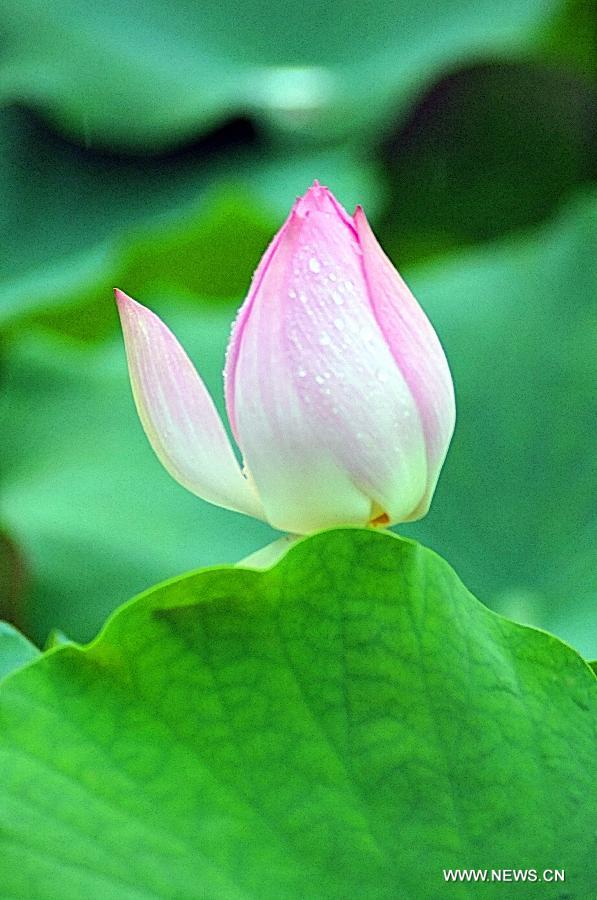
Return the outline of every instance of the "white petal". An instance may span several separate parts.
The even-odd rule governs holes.
[[[425,313],[379,245],[361,208],[357,208],[354,219],[363,256],[363,265],[370,300],[377,323],[414,399],[424,433],[427,458],[427,482],[424,494],[409,519],[421,518],[427,512],[453,434],[455,422],[455,404],[453,383],[447,361],[439,339]]]
[[[262,506],[253,488],[243,476],[216,408],[203,382],[180,344],[163,322],[153,313],[117,289],[116,295],[124,336],[133,395],[141,421],[151,445],[165,468],[181,485],[210,503],[264,519]]]

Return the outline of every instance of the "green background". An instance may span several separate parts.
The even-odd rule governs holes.
[[[77,639],[90,639],[115,606],[155,582],[201,565],[236,561],[275,536],[266,526],[202,503],[169,479],[146,444],[132,404],[111,290],[115,284],[160,312],[185,343],[221,408],[221,370],[229,325],[263,250],[296,196],[318,177],[348,206],[362,202],[382,242],[428,312],[446,348],[455,378],[458,407],[457,431],[431,512],[422,523],[397,530],[416,536],[446,557],[482,601],[516,619],[552,630],[587,655],[597,656],[595,549],[596,538],[594,437],[597,318],[595,307],[594,66],[590,4],[542,0],[452,0],[281,4],[117,2],[5,0],[0,11],[0,403],[2,437],[0,516],[0,613],[40,644],[54,626]]]

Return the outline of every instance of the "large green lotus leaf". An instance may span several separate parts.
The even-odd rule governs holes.
[[[458,414],[456,432],[431,510],[421,523],[403,528],[441,552],[452,562],[478,595],[506,615],[549,628],[592,657],[597,649],[595,548],[597,544],[597,520],[594,499],[597,490],[594,445],[597,405],[594,386],[597,381],[596,239],[597,199],[578,199],[559,220],[525,240],[517,239],[441,262],[409,279],[444,342],[455,380]]]
[[[218,150],[208,143],[178,156],[149,159],[120,159],[90,151],[84,151],[52,135],[24,113],[14,110],[0,119],[0,243],[3,249],[0,270],[0,325],[5,328],[27,323],[32,315],[52,320],[52,325],[72,331],[73,320],[66,321],[62,310],[82,309],[75,331],[102,334],[108,324],[101,312],[101,298],[119,281],[137,291],[154,282],[198,293],[204,298],[243,296],[260,255],[297,195],[303,193],[315,176],[332,184],[340,199],[349,206],[362,202],[375,214],[383,186],[372,165],[358,160],[347,148],[314,149],[266,155],[260,147],[232,145]]]
[[[66,646],[7,678],[0,689],[0,865],[4,895],[15,900],[80,900],[84,895],[102,900],[226,898],[309,898],[325,900],[478,896],[468,889],[444,883],[443,868],[565,868],[567,883],[541,889],[541,896],[587,900],[594,885],[596,795],[593,774],[597,703],[594,674],[575,652],[550,635],[505,621],[474,600],[445,561],[420,546],[392,535],[354,529],[323,533],[302,541],[271,570],[214,569],[176,579],[124,606],[90,647]],[[503,884],[486,884],[482,895],[504,897]]]
[[[393,185],[382,230],[386,246],[405,260],[420,259],[421,255],[498,237],[511,230],[532,226],[546,219],[578,185],[595,175],[594,132],[595,87],[587,78],[564,69],[528,64],[488,64],[462,70],[441,81],[421,100],[406,123],[386,143],[385,154]]]
[[[36,658],[39,654],[39,650],[10,624],[0,620],[0,679]]]
[[[261,5],[254,0],[193,3],[182,1],[123,4],[113,0],[59,0],[49,6],[33,0],[4,0],[0,16],[3,56],[0,70],[1,100],[18,102],[41,111],[82,143],[132,150],[170,146],[200,134],[228,116],[249,114],[270,122],[281,130],[336,137],[382,119],[390,105],[395,108],[409,102],[437,72],[483,55],[516,54],[535,48],[565,4],[559,0],[438,0],[434,3],[340,0],[332,5],[324,0],[308,0],[300,4]]]

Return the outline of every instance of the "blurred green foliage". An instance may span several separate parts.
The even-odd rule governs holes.
[[[597,634],[588,617],[597,595],[593,562],[597,528],[590,502],[597,480],[592,458],[596,321],[591,263],[595,248],[595,204],[588,186],[594,176],[594,49],[588,4],[540,0],[384,2],[265,6],[253,3],[94,3],[60,0],[51,6],[7,0],[0,10],[0,395],[3,441],[0,510],[0,614],[17,622],[41,643],[54,626],[76,639],[90,637],[117,603],[158,580],[205,563],[232,561],[268,541],[269,528],[200,502],[168,479],[146,444],[132,404],[110,288],[116,284],[158,310],[183,340],[220,404],[222,363],[229,325],[262,252],[296,195],[319,177],[349,206],[362,201],[395,262],[401,266],[445,343],[456,381],[460,422],[430,517],[408,530],[441,551],[483,600],[513,616],[552,629],[588,653],[597,653]]]
[[[442,337],[454,376],[457,401],[457,429],[432,508],[425,520],[402,529],[434,547],[455,566],[469,587],[503,614],[552,630],[591,655],[597,646],[595,549],[597,545],[597,471],[594,448],[597,413],[597,310],[595,306],[597,275],[595,269],[597,193],[574,200],[557,220],[522,239],[512,238],[438,262],[413,274],[412,285]]]
[[[217,3],[176,0],[167,4],[154,0],[103,0],[60,0],[44,6],[33,0],[4,0],[0,22],[4,32],[4,59],[0,71],[3,99],[20,101],[38,110],[81,143],[135,151],[175,146],[234,115],[252,115],[284,132],[298,130],[310,140],[342,136],[380,124],[391,107],[404,107],[440,70],[481,55],[515,54],[538,45],[549,21],[562,7],[560,0],[499,0],[435,0],[431,3],[378,0],[306,0],[302,3],[261,4],[251,0],[221,0]]]

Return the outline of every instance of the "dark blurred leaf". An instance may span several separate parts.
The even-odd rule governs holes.
[[[486,65],[461,71],[440,82],[419,104],[408,123],[388,142],[385,149],[395,197],[388,207],[383,231],[391,250],[405,260],[417,259],[425,254],[499,236],[505,232],[538,223],[566,199],[574,187],[590,179],[595,172],[595,114],[597,99],[593,86],[582,77],[549,68],[521,64],[517,65]]]
[[[383,120],[388,104],[404,106],[440,71],[479,56],[519,53],[535,46],[565,5],[559,0],[440,0],[430,3],[342,0],[307,0],[299,4],[261,4],[253,0],[245,2],[191,3],[180,0],[123,4],[114,0],[59,0],[49,5],[33,0],[4,0],[0,14],[3,54],[0,76],[3,102],[16,101],[37,109],[82,143],[131,150],[172,146],[204,132],[231,115],[250,114],[272,123],[281,130],[337,137]]]
[[[597,545],[595,430],[597,403],[594,387],[597,382],[597,328],[595,252],[597,248],[597,199],[575,202],[556,223],[550,224],[528,240],[515,239],[439,263],[410,279],[417,296],[428,312],[445,346],[455,379],[458,414],[456,433],[430,514],[419,524],[399,529],[415,535],[448,558],[467,584],[485,601],[506,615],[550,629],[590,656],[597,648],[595,549]]]
[[[26,594],[27,587],[24,561],[16,544],[6,532],[0,530],[0,617],[18,625],[22,625],[22,613],[23,599]]]

